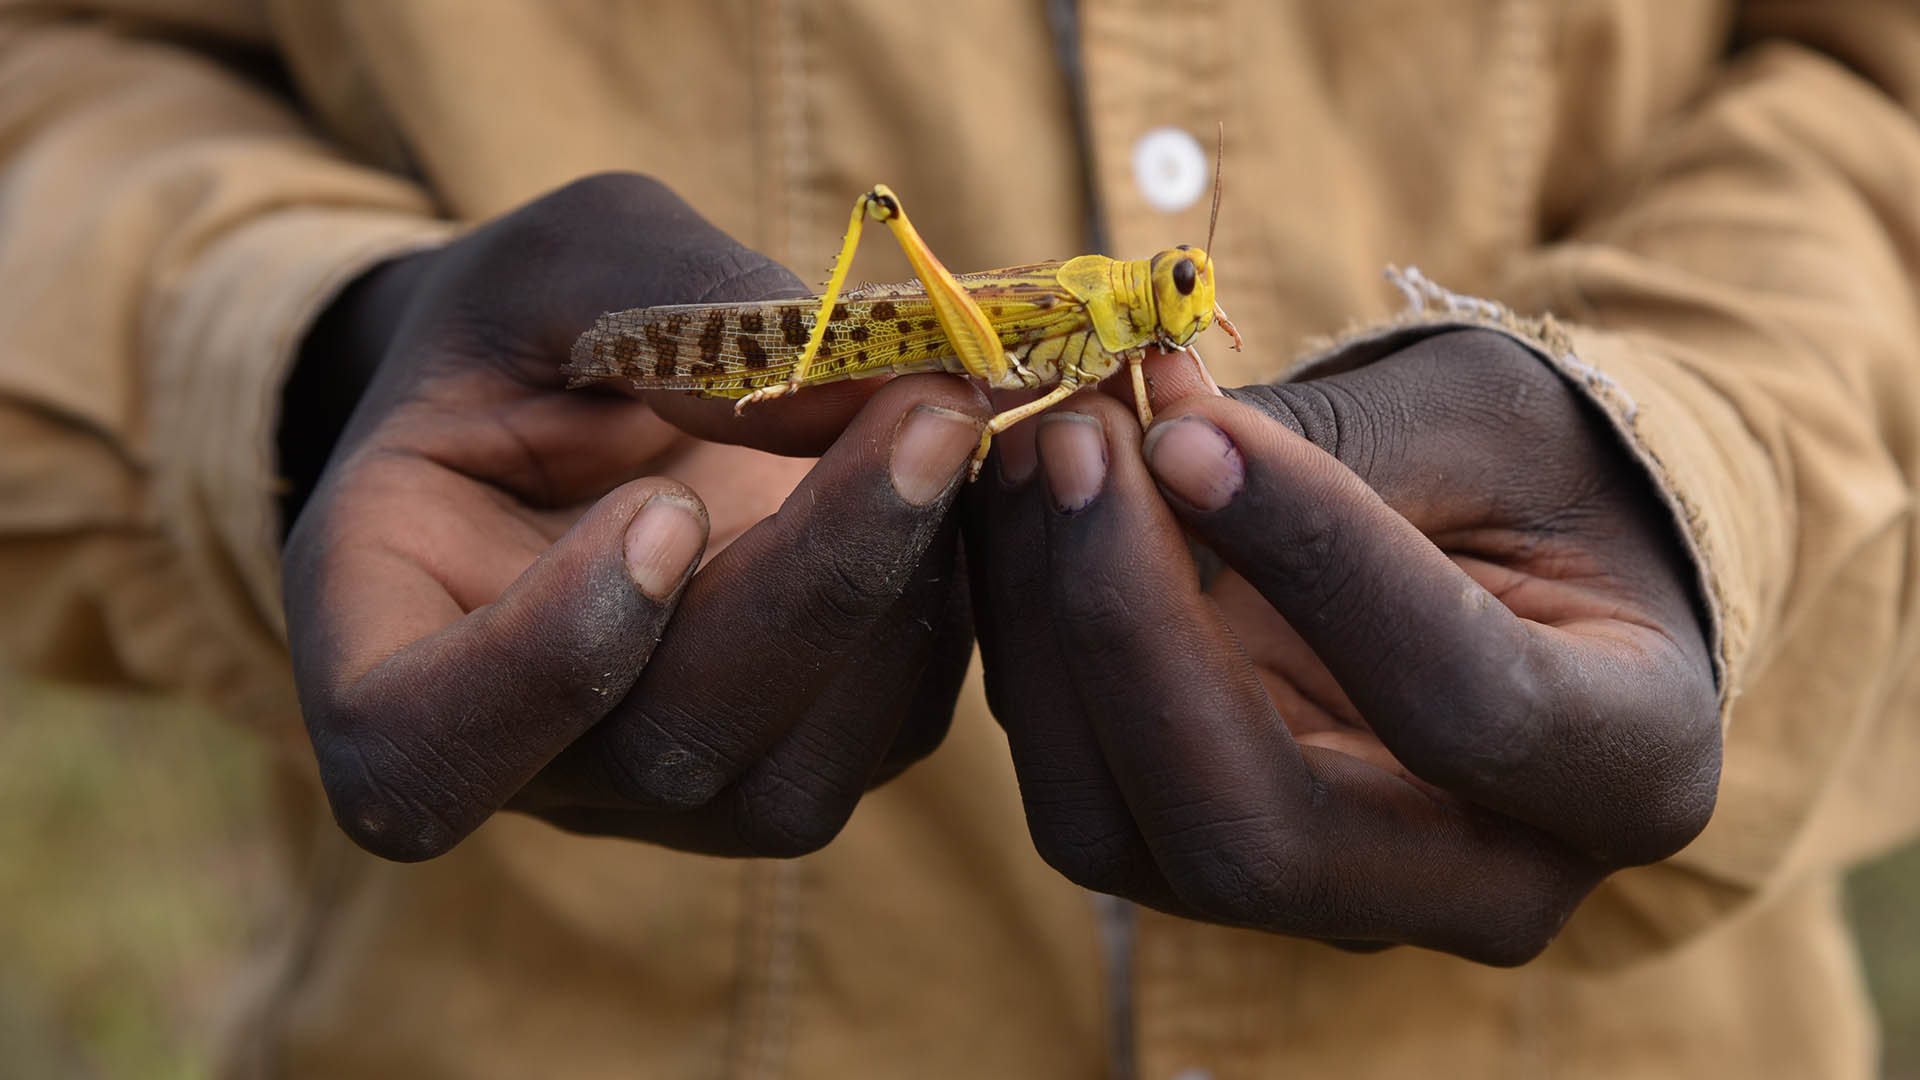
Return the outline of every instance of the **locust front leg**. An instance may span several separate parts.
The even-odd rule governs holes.
[[[1150,427],[1153,421],[1153,414],[1143,369],[1144,353],[1136,353],[1127,359],[1137,413],[1143,431]]]

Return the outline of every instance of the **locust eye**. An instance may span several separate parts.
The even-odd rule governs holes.
[[[1172,280],[1177,290],[1183,295],[1191,295],[1197,283],[1197,268],[1192,259],[1182,259],[1172,267]]]

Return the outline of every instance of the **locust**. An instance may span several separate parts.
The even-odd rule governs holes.
[[[947,372],[978,378],[994,389],[1045,390],[1039,397],[990,417],[972,459],[969,477],[977,477],[995,435],[1128,366],[1139,420],[1144,429],[1153,419],[1142,363],[1149,348],[1187,353],[1210,389],[1219,389],[1191,342],[1211,324],[1218,323],[1239,350],[1243,340],[1215,299],[1214,264],[1206,249],[1181,245],[1135,261],[1092,254],[956,276],[945,267],[918,233],[892,189],[880,184],[857,197],[840,250],[819,297],[755,302],[653,306],[603,314],[574,344],[567,368],[570,387],[624,377],[638,390],[677,390],[736,400],[735,412],[814,384],[920,372]],[[898,241],[917,276],[915,281],[861,286],[841,294],[865,223],[884,222]],[[1217,221],[1220,191],[1216,174],[1212,220]]]

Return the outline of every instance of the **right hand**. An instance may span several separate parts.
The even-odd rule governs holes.
[[[831,388],[757,407],[735,422],[726,403],[565,391],[560,369],[573,339],[602,311],[667,303],[805,295],[793,276],[713,229],[659,184],[635,176],[601,176],[569,185],[438,250],[378,269],[340,299],[321,324],[346,330],[308,343],[301,365],[349,377],[379,359],[343,434],[329,447],[282,447],[286,459],[327,460],[287,540],[284,582],[290,652],[323,783],[342,829],[374,854],[407,861],[442,854],[503,806],[526,810],[563,827],[719,854],[792,855],[819,847],[837,832],[864,791],[930,751],[944,734],[972,646],[950,508],[988,408],[979,391],[948,375]],[[685,436],[686,428],[785,452],[827,451],[769,517],[805,466]],[[709,530],[739,537],[695,573]],[[326,355],[331,342],[354,342],[347,355]]]
[[[1501,333],[1475,330],[1436,334],[1373,362],[1317,379],[1160,401],[1144,441],[1131,409],[1100,395],[1080,395],[996,443],[997,466],[966,498],[967,542],[988,701],[1007,732],[1036,849],[1071,881],[1183,916],[1369,948],[1412,943],[1490,963],[1517,964],[1541,952],[1588,892],[1611,871],[1668,857],[1699,834],[1714,808],[1722,749],[1715,675],[1694,565],[1654,484],[1595,407],[1531,351]],[[1195,540],[1225,564],[1206,587],[1190,550]],[[1166,357],[1156,389],[1181,380],[1185,358]]]

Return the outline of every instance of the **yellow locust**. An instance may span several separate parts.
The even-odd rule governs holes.
[[[1241,338],[1216,303],[1213,264],[1206,251],[1182,245],[1141,260],[1118,260],[1095,254],[955,277],[944,267],[916,232],[894,192],[881,184],[857,198],[846,236],[821,297],[755,302],[659,306],[604,314],[574,345],[568,369],[571,386],[623,376],[637,389],[671,389],[739,400],[735,410],[818,383],[908,373],[941,371],[977,377],[996,389],[1053,389],[1034,400],[991,417],[972,462],[976,475],[994,435],[1117,371],[1123,362],[1130,367],[1136,405],[1143,427],[1153,419],[1140,363],[1149,347],[1189,353],[1209,387],[1217,389],[1190,342],[1216,320],[1240,348]],[[861,287],[840,295],[867,219],[890,226],[919,280]]]

